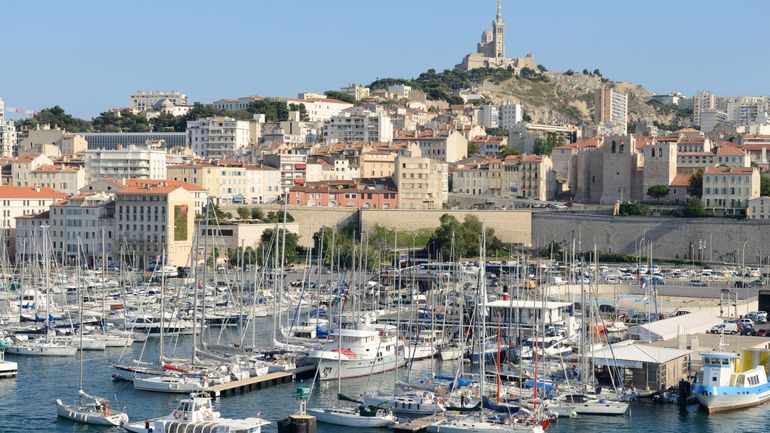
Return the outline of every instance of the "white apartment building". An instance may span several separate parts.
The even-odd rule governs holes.
[[[331,118],[325,124],[325,134],[327,142],[386,142],[388,143],[393,141],[393,125],[390,118],[385,112],[381,111],[374,113],[370,111],[356,108],[344,111],[338,115]]]
[[[728,114],[717,110],[713,111],[702,111],[700,114],[700,130],[705,133],[711,132],[719,125],[724,123],[728,121]]]
[[[699,91],[693,98],[693,116],[694,124],[699,127],[702,125],[702,113],[708,111],[717,111],[717,102],[716,98],[712,93],[704,91]]]
[[[181,164],[168,167],[168,179],[188,183],[207,190],[214,201],[219,204],[237,204],[270,203],[277,200],[281,194],[281,172],[274,168],[258,164],[243,164],[232,162],[199,162],[201,163]]]
[[[767,100],[763,97],[755,97],[743,96],[731,101],[727,102],[726,111],[727,121],[739,123],[747,123],[755,120],[760,116],[767,111]]]
[[[189,100],[187,96],[177,91],[138,91],[130,96],[130,107],[135,112],[140,112],[151,111],[156,104],[161,101],[166,100],[170,101],[175,106],[189,106]]]
[[[31,179],[33,170],[40,167],[53,164],[53,162],[49,157],[42,153],[30,153],[14,158],[11,162],[11,179],[9,184],[13,186],[26,186],[24,187],[34,186]]]
[[[11,249],[15,248],[15,238],[16,219],[19,217],[36,215],[47,211],[52,204],[66,198],[66,194],[48,188],[15,186],[0,186],[0,229],[7,248]]]
[[[747,219],[754,220],[770,220],[770,197],[763,196],[748,200],[748,206],[746,212]]]
[[[515,125],[523,121],[523,109],[521,104],[506,103],[499,106],[499,127],[504,129],[509,130]]]
[[[281,194],[288,194],[292,186],[299,184],[304,184],[306,180],[307,166],[307,155],[300,154],[281,153],[277,154],[272,154],[264,155],[263,162],[269,166],[279,170],[280,178]]]
[[[285,99],[290,104],[304,104],[310,122],[325,122],[331,119],[332,117],[337,116],[345,110],[352,108],[353,104],[335,99],[323,97],[307,97],[298,99]]]
[[[344,93],[355,98],[356,101],[368,98],[370,94],[370,90],[367,86],[360,84],[349,84],[348,86],[340,89],[340,92]]]
[[[221,159],[245,153],[251,145],[249,122],[241,121],[226,117],[212,117],[187,122],[187,146],[192,148],[195,154],[204,158]]]
[[[335,159],[331,161],[321,158],[307,163],[306,172],[306,182],[313,182],[335,180],[350,180],[357,179],[361,177],[360,169],[351,165],[349,159]]]
[[[739,215],[748,208],[750,200],[760,196],[760,175],[758,169],[754,167],[742,167],[710,166],[705,169],[703,180],[703,192],[702,201],[705,209],[717,215]]]
[[[72,195],[77,194],[81,188],[85,186],[86,182],[86,176],[84,167],[75,166],[55,165],[47,165],[34,168],[29,175],[29,183],[33,186],[46,187]]]
[[[86,183],[90,183],[96,180],[110,178],[166,179],[167,175],[166,167],[166,151],[152,148],[148,146],[141,146],[131,145],[126,147],[113,150],[88,150],[84,152]]]
[[[110,263],[110,257],[115,261],[119,258],[112,254],[115,243],[114,228],[115,194],[103,192],[91,192],[73,196],[64,201],[51,205],[49,215],[49,223],[50,227],[48,235],[55,255],[62,263],[74,265],[77,258],[79,243],[82,248],[81,254],[87,258],[90,265],[101,264],[103,247],[105,252],[106,263]]]
[[[431,130],[427,130],[419,132],[410,131],[395,138],[394,142],[401,144],[415,142],[419,144],[421,155],[428,157],[441,162],[453,163],[467,157],[468,153],[468,139],[461,133],[456,130],[439,132]]]
[[[4,115],[5,111],[3,99],[0,96],[0,157],[11,157],[17,144],[17,132],[13,121],[6,121]]]
[[[480,107],[478,114],[478,124],[485,128],[496,128],[500,127],[500,111],[497,105],[488,104]]]

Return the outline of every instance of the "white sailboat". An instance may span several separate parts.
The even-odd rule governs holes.
[[[80,336],[80,374],[77,404],[70,405],[65,403],[60,399],[56,399],[57,412],[57,416],[75,421],[80,423],[98,425],[119,426],[128,422],[128,415],[122,411],[110,409],[108,400],[87,394],[83,389],[84,360],[82,347],[83,343],[83,335],[81,331]],[[81,313],[83,309],[83,300],[82,291],[79,290],[80,309]],[[80,289],[80,268],[78,264],[77,272],[78,274],[78,289]],[[82,313],[80,315],[80,329],[83,329]],[[84,403],[84,399],[89,401]]]
[[[456,417],[434,422],[426,428],[429,433],[509,433],[513,432],[532,433],[543,433],[551,420],[546,420],[541,423],[535,418],[530,416],[522,417],[513,416],[506,418],[500,422],[496,419],[488,419],[483,408],[478,415],[471,415]],[[485,325],[486,305],[485,261],[486,245],[484,235],[487,229],[483,228],[480,249],[479,266],[481,270],[479,278],[480,312],[480,341],[485,342],[486,327]],[[480,362],[480,386],[479,390],[482,398],[485,394],[485,362]]]

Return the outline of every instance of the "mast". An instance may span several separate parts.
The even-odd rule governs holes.
[[[480,247],[479,272],[479,289],[481,301],[480,318],[481,327],[480,334],[481,345],[479,366],[480,364],[480,395],[483,400],[485,393],[485,342],[486,326],[485,322],[486,310],[486,276],[485,272],[486,260],[486,235],[485,237],[486,227],[484,223],[482,230]],[[483,407],[480,413],[480,422],[484,423],[485,417]]]
[[[83,312],[84,304],[83,299],[81,275],[80,254],[78,253],[76,262],[76,273],[77,289],[79,297],[79,355],[80,371],[78,399],[78,405],[82,403],[81,391],[83,390],[84,361],[83,356]],[[80,245],[80,238],[78,234],[78,248]]]
[[[160,308],[160,328],[159,351],[159,365],[162,366],[163,364],[163,352],[164,334],[165,320],[164,313],[165,291],[165,272],[161,272],[161,285]],[[163,258],[162,263],[165,264],[165,257],[166,251],[164,247],[163,254]],[[195,345],[194,336],[193,337],[193,345]],[[157,261],[155,267],[157,270]]]

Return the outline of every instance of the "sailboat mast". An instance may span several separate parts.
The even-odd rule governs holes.
[[[480,395],[482,399],[485,395],[485,377],[486,335],[486,326],[485,322],[486,310],[486,275],[485,271],[486,247],[486,226],[482,225],[482,230],[480,247],[479,274],[479,288],[481,305],[479,317],[481,326],[480,333],[480,359],[479,363],[480,367]],[[483,424],[485,417],[483,407],[480,413],[480,420]]]
[[[79,250],[78,252],[76,262],[76,272],[77,290],[79,298],[79,354],[80,370],[78,400],[79,406],[81,402],[81,397],[80,392],[83,388],[84,361],[83,356],[83,317],[84,303],[82,289],[80,255]],[[78,235],[78,251],[80,246],[80,238]]]
[[[164,334],[165,320],[164,313],[165,291],[165,273],[161,270],[161,285],[160,308],[160,327],[159,350],[159,365],[163,366],[163,350]],[[164,248],[163,253],[163,263],[165,263],[165,256],[166,252]],[[157,261],[155,269],[157,270]]]

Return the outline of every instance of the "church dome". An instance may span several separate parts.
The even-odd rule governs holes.
[[[489,29],[485,29],[482,35],[481,39],[482,43],[487,43],[492,41],[493,37],[492,33]]]

